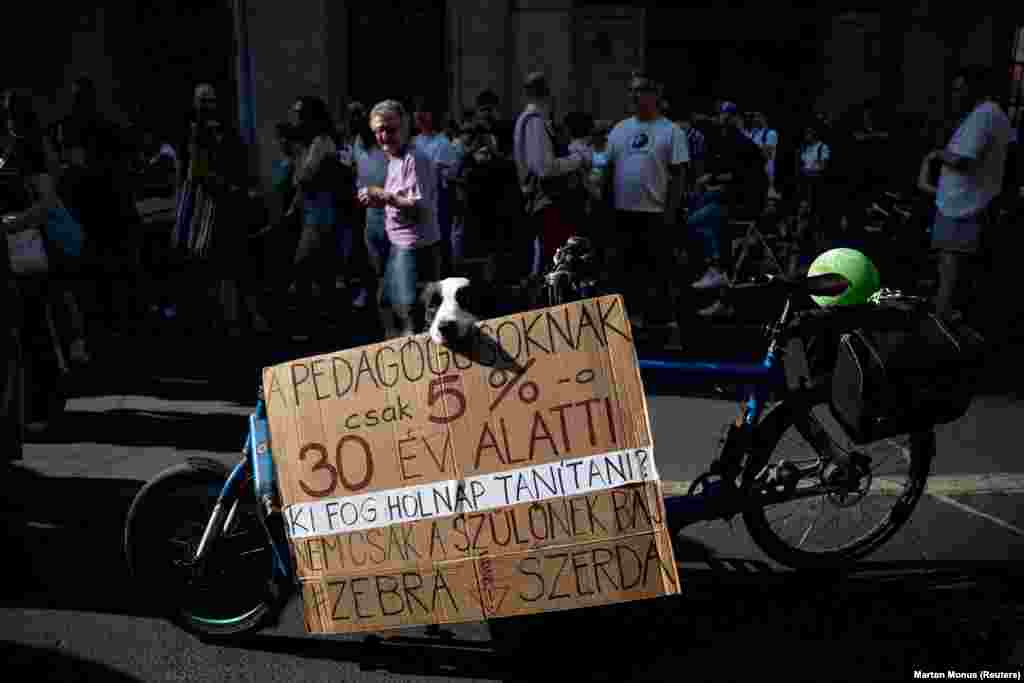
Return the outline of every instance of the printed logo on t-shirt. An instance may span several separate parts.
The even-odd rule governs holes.
[[[646,149],[650,142],[650,136],[645,132],[638,132],[633,138],[631,145],[631,149],[638,150]]]

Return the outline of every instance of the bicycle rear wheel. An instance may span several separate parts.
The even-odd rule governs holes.
[[[273,616],[278,595],[277,587],[273,579],[272,548],[256,516],[255,503],[245,482],[236,525],[232,533],[222,535],[211,550],[207,560],[197,565],[190,562],[200,541],[218,496],[228,476],[228,471],[215,461],[196,458],[164,471],[152,480],[139,492],[128,513],[124,536],[124,547],[131,574],[156,608],[171,621],[190,633],[207,639],[228,638],[258,630]]]
[[[888,541],[907,522],[924,492],[935,448],[934,430],[906,435],[871,444],[854,446],[823,405],[790,407],[781,403],[759,423],[756,442],[760,446],[743,472],[743,488],[752,502],[742,514],[752,540],[771,558],[791,568],[839,567],[870,555]],[[851,455],[851,465],[844,467],[831,466],[811,444],[816,433],[827,439],[835,449]]]

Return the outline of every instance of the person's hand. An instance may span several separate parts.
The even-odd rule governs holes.
[[[358,195],[359,201],[365,206],[373,208],[382,208],[385,206],[386,192],[384,189],[377,186],[371,186],[360,189]]]

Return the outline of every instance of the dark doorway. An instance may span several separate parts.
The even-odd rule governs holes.
[[[351,3],[349,13],[349,66],[350,99],[362,101],[368,108],[385,99],[397,99],[409,106],[412,97],[422,95],[443,110],[448,106],[448,82],[445,51],[446,39],[446,7],[444,2],[378,0],[371,3]]]
[[[194,86],[207,81],[216,87],[223,115],[237,125],[237,87],[235,53],[234,19],[230,1],[188,0],[165,1],[152,3],[114,4],[118,11],[109,10],[108,44],[120,82],[114,94],[121,108],[130,115],[162,130],[174,131],[190,107]]]
[[[762,110],[777,116],[806,109],[817,86],[807,67],[817,62],[817,47],[794,42],[770,41],[723,42],[697,41],[686,43],[679,41],[648,43],[647,60],[649,70],[665,84],[666,93],[676,108],[707,111],[715,98],[721,97],[737,103],[742,110]]]

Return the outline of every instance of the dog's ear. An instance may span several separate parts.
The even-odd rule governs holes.
[[[474,311],[476,307],[476,293],[468,281],[457,286],[454,293],[455,300],[458,306],[465,311],[470,312]]]

